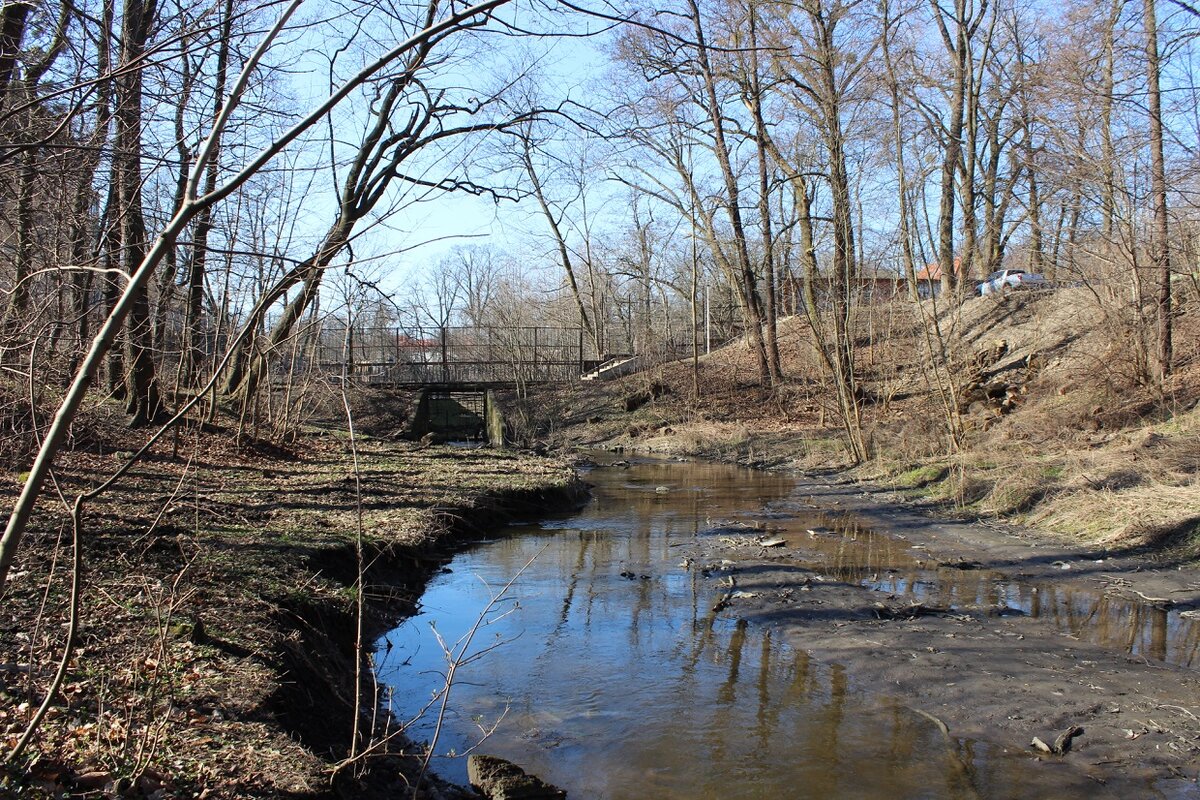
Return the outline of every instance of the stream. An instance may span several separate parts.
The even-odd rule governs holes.
[[[688,798],[982,798],[1046,796],[1046,773],[1024,750],[947,737],[930,717],[856,683],[852,664],[825,663],[789,646],[777,630],[739,620],[733,610],[713,611],[730,587],[722,585],[720,564],[691,563],[697,543],[770,531],[809,532],[800,564],[832,579],[921,603],[985,603],[1030,616],[1106,646],[1191,668],[1200,660],[1200,626],[1173,613],[1091,592],[1020,584],[981,569],[930,567],[908,543],[828,516],[798,502],[793,478],[721,465],[637,461],[628,467],[599,467],[588,472],[594,495],[585,508],[568,516],[510,526],[458,555],[428,586],[418,613],[378,641],[377,669],[393,711],[415,742],[437,740],[431,769],[451,781],[466,783],[465,755],[473,749],[512,760],[579,799]],[[440,714],[449,650],[457,654],[454,682]]]

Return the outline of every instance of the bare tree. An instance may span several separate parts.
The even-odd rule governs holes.
[[[404,61],[378,90],[367,127],[341,182],[335,219],[312,254],[292,268],[255,303],[246,324],[254,328],[265,320],[270,310],[293,289],[299,289],[273,323],[264,343],[246,337],[234,352],[223,389],[225,394],[239,396],[244,405],[254,396],[266,371],[268,359],[292,336],[295,326],[317,297],[325,271],[349,245],[358,223],[371,215],[388,196],[394,181],[437,189],[490,193],[490,189],[466,179],[450,178],[431,180],[405,172],[407,160],[456,138],[512,128],[538,115],[537,110],[510,112],[502,106],[499,97],[464,101],[445,90],[429,87],[426,76],[435,48],[446,36],[428,36],[405,54]],[[425,26],[432,25],[439,7],[436,1],[427,6]],[[460,115],[467,120],[455,124]]]
[[[158,12],[157,0],[124,0],[116,90],[113,184],[117,186],[121,266],[132,277],[146,259],[148,243],[143,204],[142,141],[143,72],[140,67]],[[128,311],[126,402],[133,426],[157,422],[165,411],[158,384],[153,356],[150,304],[148,284],[130,281],[126,290],[132,289]]]
[[[864,75],[881,40],[863,24],[858,31],[853,13],[861,4],[804,0],[794,14],[778,16],[774,53],[781,83],[788,87],[788,100],[810,120],[824,149],[824,178],[830,192],[832,252],[828,281],[833,331],[826,360],[832,374],[852,458],[858,463],[869,457],[862,431],[861,393],[856,374],[853,288],[859,275],[853,185],[848,165],[844,115],[851,94]],[[841,55],[848,49],[858,53],[852,63]],[[810,317],[815,324],[815,301],[809,301]],[[810,202],[797,196],[797,206],[802,208]],[[794,181],[798,171],[794,166],[788,170]]]
[[[974,69],[973,45],[980,26],[988,19],[990,0],[954,0],[950,9],[932,0],[933,19],[949,59],[949,73],[947,82],[948,106],[945,114],[930,113],[943,146],[937,237],[937,253],[943,287],[949,291],[958,291],[958,272],[954,231],[955,205],[955,180],[964,163],[964,134],[968,127]],[[969,120],[973,130],[974,120]]]
[[[200,210],[194,224],[187,262],[185,336],[182,366],[183,377],[189,385],[194,384],[205,356],[203,338],[204,289],[207,272],[207,259],[210,237],[213,227],[213,208],[207,207]],[[217,120],[225,107],[234,14],[234,0],[224,0],[221,6],[220,29],[213,82],[212,119]],[[216,189],[219,180],[221,143],[217,137],[206,165],[204,191],[209,194]]]
[[[734,291],[762,385],[771,386],[774,380],[764,334],[765,313],[743,213],[745,192],[734,150],[736,128],[728,101],[730,87],[715,61],[708,40],[709,21],[696,0],[689,0],[679,13],[678,30],[626,30],[620,45],[620,59],[643,76],[649,95],[628,99],[624,102],[622,133],[671,170],[680,183],[678,188],[669,187],[656,171],[632,164],[642,177],[637,180],[622,174],[618,179],[671,207],[685,220],[695,211],[699,226],[714,262],[720,267]],[[701,148],[715,172],[716,192],[705,189],[691,150]]]
[[[597,323],[594,316],[589,314],[577,277],[571,247],[563,224],[567,206],[571,201],[563,204],[553,203],[548,195],[541,170],[534,157],[538,150],[532,126],[525,125],[519,136],[519,158],[531,190],[552,237],[557,256],[578,314],[579,322],[590,338],[597,352],[601,352],[602,344]],[[582,200],[586,193],[586,187],[579,185],[573,199]]]
[[[488,18],[508,0],[490,0],[444,13],[435,3],[424,16],[425,21],[412,34],[373,59],[269,145],[248,160],[213,191],[201,194],[204,166],[216,145],[215,137],[224,130],[234,110],[238,107],[259,64],[300,4],[297,0],[287,6],[250,56],[228,92],[226,104],[194,158],[183,203],[143,250],[145,256],[131,271],[123,291],[86,353],[44,436],[18,499],[14,503],[0,546],[0,593],[4,590],[10,570],[44,482],[96,374],[162,260],[179,235],[192,223],[201,208],[219,203],[234,192],[359,87],[399,59]],[[199,401],[197,397],[182,407],[171,420],[177,420]]]

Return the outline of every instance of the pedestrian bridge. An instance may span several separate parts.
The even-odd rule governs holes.
[[[338,334],[327,331],[304,352],[298,352],[281,366],[293,366],[293,374],[317,372],[338,380],[386,388],[409,388],[480,389],[578,381],[585,374],[595,370],[601,362],[581,327],[518,326],[442,326],[438,327],[387,327],[356,329]]]

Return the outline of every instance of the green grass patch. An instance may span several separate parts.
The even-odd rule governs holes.
[[[923,489],[946,480],[949,471],[944,465],[930,464],[911,468],[893,477],[893,483],[901,488],[914,489]]]

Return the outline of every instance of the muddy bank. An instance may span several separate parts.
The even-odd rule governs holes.
[[[374,661],[367,657],[361,674],[364,705],[360,721],[362,741],[358,748],[373,751],[360,768],[346,767],[348,734],[354,723],[355,649],[356,620],[354,609],[343,604],[313,603],[298,599],[280,610],[275,622],[285,633],[279,663],[284,679],[270,701],[284,730],[314,752],[321,754],[335,771],[330,791],[337,796],[391,798],[410,795],[420,769],[419,751],[388,717],[388,705],[373,675]],[[576,506],[586,495],[584,484],[573,482],[559,487],[500,490],[475,498],[470,507],[437,509],[442,524],[428,531],[419,543],[380,547],[377,541],[365,552],[367,605],[363,639],[367,646],[412,613],[430,578],[439,572],[458,550],[513,519],[535,517]],[[313,565],[348,587],[354,586],[358,560],[354,547],[338,546],[313,555]],[[443,782],[435,774],[428,774],[418,799],[477,797],[472,791]]]
[[[114,796],[173,798],[389,797],[405,785],[413,763],[394,755],[344,766],[354,728],[358,587],[357,530],[361,530],[365,565],[363,642],[407,611],[453,547],[501,521],[570,506],[583,489],[564,461],[506,452],[418,446],[382,440],[359,440],[357,471],[345,438],[334,435],[306,439],[293,448],[235,448],[228,437],[213,435],[190,443],[190,458],[154,454],[121,484],[87,508],[82,551],[84,570],[79,643],[45,722],[19,762],[0,772],[0,794],[13,797]],[[0,730],[11,748],[43,697],[61,650],[69,597],[70,536],[63,536],[62,510],[48,502],[15,567],[0,619]],[[121,455],[77,451],[65,460],[58,482],[68,494],[112,470]],[[361,750],[371,744],[368,728],[380,698],[364,663]]]
[[[1047,793],[1088,791],[1098,797],[1144,796],[1148,784],[1169,797],[1198,797],[1197,756],[1200,752],[1200,623],[1190,613],[1200,607],[1200,577],[1169,557],[1068,547],[1027,530],[930,516],[893,493],[846,481],[809,479],[799,491],[795,508],[783,506],[748,529],[714,527],[715,535],[700,535],[693,547],[694,564],[727,587],[721,613],[784,632],[790,642],[824,663],[843,665],[858,688],[906,708],[944,729],[953,748],[984,742],[1044,761]],[[825,523],[797,530],[788,517],[818,512]],[[1065,735],[1066,754],[1040,752],[1031,745],[1035,736],[1052,749]]]

